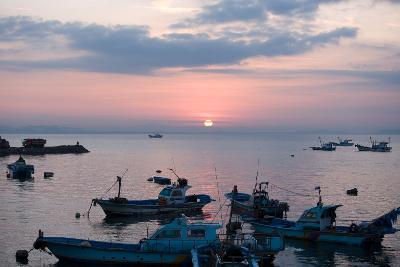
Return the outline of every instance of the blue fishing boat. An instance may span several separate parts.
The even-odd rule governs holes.
[[[245,214],[257,217],[263,217],[266,215],[282,218],[286,213],[289,209],[289,205],[285,202],[269,198],[268,189],[269,182],[262,182],[260,183],[256,183],[254,188],[252,194],[241,193],[237,191],[237,186],[234,186],[233,192],[225,194],[228,199],[232,200],[232,207],[237,211],[244,212]]]
[[[8,170],[7,177],[17,179],[33,179],[32,174],[34,174],[34,166],[32,165],[27,165],[25,160],[24,160],[21,155],[18,160],[14,163],[10,164],[7,165]]]
[[[217,229],[220,228],[220,224],[212,223],[191,223],[183,215],[181,218],[177,218],[172,222],[158,229],[149,238],[145,238],[134,244],[113,242],[107,242],[84,239],[80,239],[64,237],[46,237],[39,229],[39,236],[34,243],[34,248],[44,251],[49,251],[61,261],[66,261],[82,263],[105,264],[130,265],[134,264],[149,265],[180,265],[186,261],[190,263],[190,251],[194,248],[207,245],[218,241]]]
[[[118,191],[118,196],[113,198],[106,199],[98,198],[91,200],[94,205],[99,204],[107,216],[124,216],[135,215],[137,216],[144,215],[177,212],[182,213],[186,211],[199,211],[206,205],[212,201],[211,196],[204,194],[200,194],[186,195],[187,190],[191,188],[188,184],[187,179],[182,178],[178,178],[177,183],[175,183],[162,189],[157,199],[137,200],[129,200],[120,196],[121,192],[121,184],[122,178],[118,176],[117,181],[119,186]]]
[[[376,243],[380,243],[385,234],[391,234],[397,231],[392,224],[400,213],[400,207],[391,211],[388,213],[371,221],[358,224],[353,223],[348,226],[340,226],[336,225],[336,209],[343,205],[323,205],[321,198],[316,206],[306,210],[304,212],[297,221],[291,221],[269,217],[260,219],[252,218],[243,218],[254,227],[257,232],[268,234],[278,233],[287,238],[301,239],[318,242],[319,241],[339,243],[349,245],[356,245],[358,246]]]

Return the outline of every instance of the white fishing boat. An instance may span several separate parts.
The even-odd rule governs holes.
[[[117,178],[118,186],[118,196],[113,198],[106,199],[98,198],[91,200],[94,205],[99,204],[107,216],[135,216],[176,212],[181,213],[187,211],[199,211],[206,205],[212,201],[211,196],[204,194],[198,194],[186,195],[187,190],[191,188],[188,184],[187,180],[183,178],[178,178],[177,182],[163,188],[159,194],[157,199],[133,200],[129,200],[120,196],[121,194],[121,184],[122,178],[118,176]]]

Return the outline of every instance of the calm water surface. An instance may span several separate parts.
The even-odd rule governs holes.
[[[222,194],[232,190],[233,185],[237,184],[240,190],[250,192],[254,184],[258,158],[260,158],[260,170],[259,181],[264,180],[296,192],[313,195],[306,197],[286,192],[272,186],[270,192],[271,196],[288,202],[290,206],[289,219],[297,219],[304,209],[317,203],[314,187],[318,185],[322,186],[323,200],[325,204],[340,203],[345,205],[338,210],[338,220],[367,220],[374,218],[400,205],[400,136],[391,136],[393,152],[387,153],[355,152],[355,147],[338,147],[336,152],[311,151],[302,149],[318,143],[316,135],[210,134],[170,134],[161,139],[150,139],[144,134],[120,135],[40,135],[48,140],[48,145],[73,144],[78,140],[92,152],[81,155],[62,155],[26,156],[27,163],[35,165],[35,180],[22,182],[5,178],[6,164],[14,162],[18,156],[0,157],[1,180],[0,178],[0,266],[18,266],[14,257],[16,250],[31,248],[39,229],[44,230],[44,234],[111,241],[136,242],[146,236],[146,230],[152,231],[167,220],[162,219],[146,221],[131,219],[107,220],[99,207],[92,208],[90,219],[83,217],[75,220],[75,213],[87,211],[92,198],[101,196],[125,169],[129,169],[123,181],[122,195],[128,198],[139,199],[156,197],[162,187],[146,181],[148,177],[153,176],[158,168],[171,177],[166,169],[174,166],[182,177],[187,177],[192,186],[191,193],[209,193],[216,201],[206,206],[201,218],[212,221],[219,206],[214,166],[217,170],[221,202],[226,201]],[[275,260],[275,266],[400,266],[400,233],[385,237],[382,249],[365,250],[355,247],[287,241],[286,248]],[[58,259],[34,250],[30,255],[29,266],[54,266]],[[14,146],[18,146],[22,138],[35,136],[3,135]],[[346,188],[359,188],[359,196],[353,197],[345,195]],[[356,142],[367,144],[369,136],[352,136]],[[56,172],[52,179],[43,179],[43,171]],[[116,194],[116,190],[111,190],[109,196]],[[324,136],[332,141],[334,136]]]

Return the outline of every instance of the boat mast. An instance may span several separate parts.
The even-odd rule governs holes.
[[[120,198],[121,188],[122,181],[122,177],[118,176],[117,175],[118,187],[118,198]]]

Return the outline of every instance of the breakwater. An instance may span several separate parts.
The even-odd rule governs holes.
[[[0,156],[17,155],[34,155],[57,154],[79,154],[91,152],[84,147],[84,146],[76,144],[77,145],[66,145],[43,147],[32,147],[28,148],[26,147],[13,147],[0,149]]]

